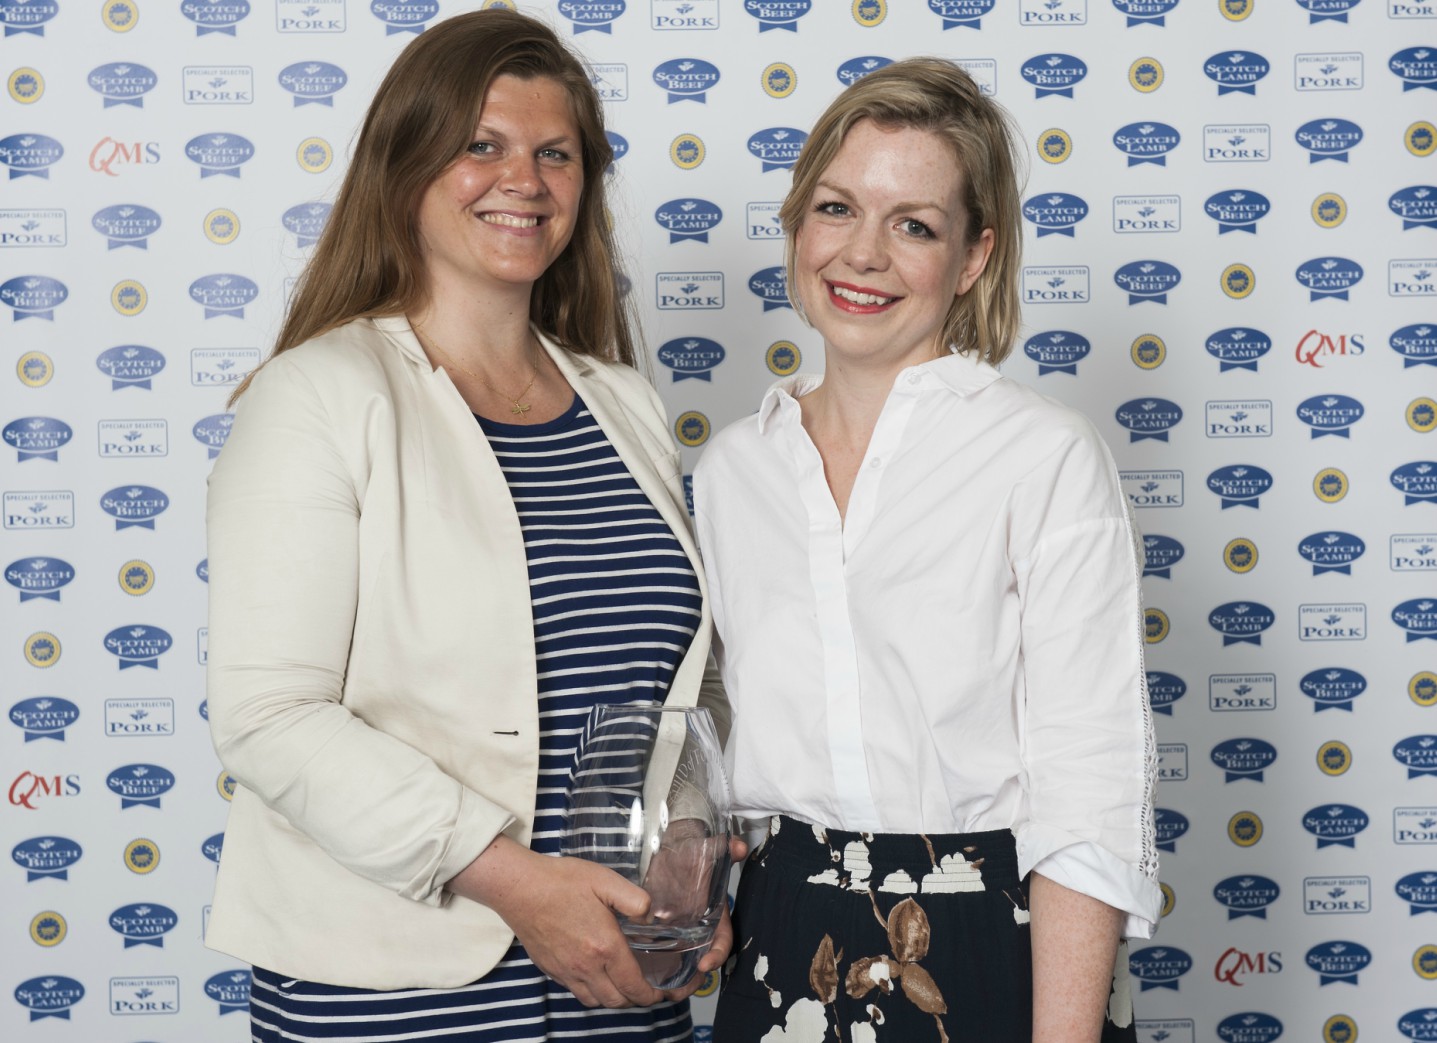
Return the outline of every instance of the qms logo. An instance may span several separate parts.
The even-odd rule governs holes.
[[[1280,973],[1283,969],[1282,954],[1276,951],[1252,953],[1230,947],[1219,956],[1214,968],[1214,976],[1216,980],[1236,987],[1243,987],[1245,983],[1242,979],[1252,975],[1263,975]]]
[[[1359,356],[1365,352],[1364,335],[1343,333],[1332,334],[1310,328],[1295,345],[1294,356],[1297,362],[1317,368],[1323,368],[1323,360]],[[1404,331],[1400,330],[1393,334],[1394,338]]]
[[[81,793],[81,784],[79,776],[75,774],[41,775],[28,770],[19,773],[12,782],[7,792],[7,798],[10,805],[38,811],[37,804],[53,798],[76,796]]]

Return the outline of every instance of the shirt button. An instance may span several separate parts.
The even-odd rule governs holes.
[[[921,381],[923,377],[919,374],[915,373],[908,376],[908,383],[911,385],[918,385]]]
[[[869,464],[870,468],[877,468],[881,467],[881,459],[878,457],[874,457],[870,459]]]

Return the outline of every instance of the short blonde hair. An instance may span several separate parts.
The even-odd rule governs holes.
[[[961,354],[973,351],[996,366],[1010,354],[1021,320],[1018,280],[1022,237],[1019,175],[1024,162],[1013,120],[997,103],[984,96],[973,78],[950,61],[922,56],[896,62],[869,74],[842,92],[819,118],[794,167],[792,185],[779,213],[786,238],[785,264],[792,304],[807,322],[795,293],[795,238],[803,224],[818,181],[837,154],[849,130],[866,118],[885,128],[913,128],[937,134],[951,145],[961,168],[968,243],[976,242],[983,229],[992,229],[994,241],[989,261],[973,287],[951,304],[943,330],[943,342]]]

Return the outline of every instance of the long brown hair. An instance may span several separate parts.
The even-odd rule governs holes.
[[[838,152],[848,131],[860,120],[869,119],[883,128],[913,128],[936,133],[951,146],[962,171],[963,200],[967,215],[966,235],[971,245],[986,227],[994,231],[994,244],[985,269],[968,292],[954,299],[944,323],[943,342],[963,354],[971,350],[996,366],[1010,353],[1022,319],[1018,282],[1022,236],[1019,176],[1023,157],[1011,117],[983,93],[968,73],[947,60],[920,57],[896,62],[870,73],[839,94],[818,120],[795,165],[790,190],[779,212],[786,238],[786,266],[789,288],[795,287],[795,242],[820,178]],[[804,309],[790,289],[790,300],[801,317]]]
[[[529,17],[497,8],[456,15],[423,32],[402,51],[372,99],[331,215],[297,284],[273,353],[278,354],[356,318],[409,313],[426,303],[425,269],[415,215],[425,189],[469,146],[476,118],[492,81],[500,75],[552,79],[567,91],[582,143],[583,187],[575,229],[569,245],[532,287],[530,321],[573,352],[635,364],[635,345],[630,317],[619,293],[616,250],[606,215],[604,172],[612,160],[599,99],[581,62],[546,25]],[[236,390],[231,402],[248,387],[249,377]]]

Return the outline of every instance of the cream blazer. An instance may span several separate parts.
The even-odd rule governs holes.
[[[360,319],[276,357],[263,367],[238,403],[231,435],[210,476],[208,498],[209,609],[208,710],[214,746],[236,781],[206,945],[289,977],[362,988],[453,987],[482,978],[508,949],[513,933],[491,909],[441,890],[501,832],[527,845],[532,825],[539,752],[535,653],[525,549],[507,484],[484,435],[444,370],[432,369],[406,321]],[[667,702],[692,706],[702,693],[723,734],[728,717],[709,664],[710,610],[681,488],[680,461],[655,390],[630,367],[578,356],[540,339],[682,545],[699,574],[704,603],[700,628],[678,669]]]

